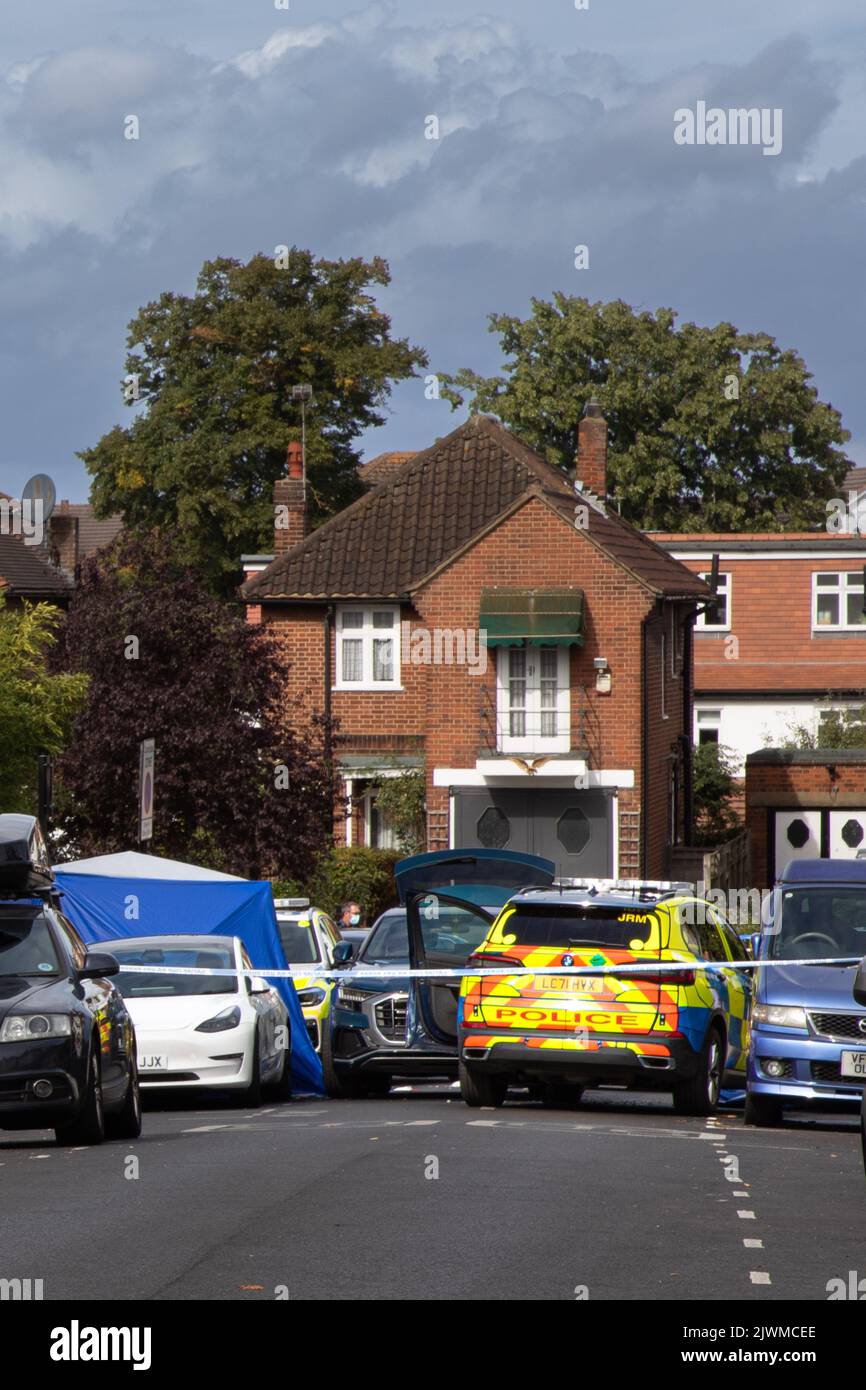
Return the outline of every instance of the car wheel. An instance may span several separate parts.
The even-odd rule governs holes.
[[[747,1092],[744,1110],[744,1121],[745,1125],[769,1128],[779,1127],[783,1122],[783,1106],[781,1101],[775,1097]]]
[[[105,1119],[105,1132],[107,1137],[114,1139],[134,1139],[139,1137],[142,1126],[141,1103],[137,1064],[133,1056],[130,1065],[130,1076],[123,1105],[118,1112],[107,1115]]]
[[[508,1086],[507,1078],[500,1075],[490,1075],[468,1067],[461,1060],[458,1070],[461,1095],[466,1104],[474,1108],[483,1107],[499,1107],[504,1103]]]
[[[291,1052],[286,1048],[283,1053],[283,1065],[279,1080],[268,1088],[269,1095],[278,1100],[283,1101],[291,1100],[293,1092],[293,1087],[291,1065]]]
[[[676,1113],[693,1116],[705,1116],[715,1113],[718,1105],[723,1068],[723,1039],[718,1027],[714,1026],[708,1031],[695,1075],[673,1087],[673,1102]]]
[[[96,1145],[102,1142],[105,1134],[105,1125],[99,1056],[99,1039],[94,1038],[91,1045],[91,1057],[87,1089],[81,1109],[76,1119],[69,1124],[57,1127],[55,1131],[56,1142],[60,1145]]]
[[[244,1106],[248,1108],[256,1108],[261,1104],[262,1096],[261,1064],[260,1053],[260,1041],[258,1027],[256,1027],[252,1059],[251,1080],[243,1095]]]
[[[541,1102],[545,1108],[568,1109],[579,1105],[583,1092],[583,1087],[566,1083],[546,1082],[541,1089]]]

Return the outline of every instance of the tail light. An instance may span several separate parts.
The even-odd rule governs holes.
[[[485,952],[477,952],[468,957],[466,964],[470,968],[504,967],[501,974],[505,975],[523,967],[523,962],[503,955]],[[463,1027],[469,1029],[476,1027],[489,1027],[485,1020],[477,1002],[471,1005],[473,1012],[467,1012],[466,1007],[468,1000],[464,1000],[464,1008]],[[489,976],[479,981],[481,1001],[483,1001],[486,987],[488,992],[495,988],[497,976]]]
[[[636,983],[644,982],[661,985],[673,985],[690,986],[695,984],[696,974],[693,969],[681,969],[683,970],[660,971],[616,971],[617,978],[621,980],[632,980]]]
[[[467,967],[472,967],[484,969],[493,966],[503,966],[507,968],[502,973],[508,973],[516,969],[523,970],[524,962],[502,955],[485,952],[471,954],[467,960]]]

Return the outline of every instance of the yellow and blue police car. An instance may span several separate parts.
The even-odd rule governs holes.
[[[334,982],[317,976],[317,970],[330,971],[334,964],[334,949],[341,940],[340,932],[328,914],[311,904],[309,898],[277,898],[274,903],[280,941],[287,966],[309,968],[309,972],[293,978],[310,1039],[317,1052],[321,1051],[321,1039],[329,1017]]]
[[[588,886],[557,885],[519,892],[508,901],[467,963],[485,969],[502,967],[502,974],[463,977],[458,1008],[459,1070],[462,1097],[471,1106],[501,1106],[509,1085],[529,1085],[553,1106],[578,1100],[584,1088],[611,1084],[635,1089],[672,1091],[676,1112],[704,1116],[716,1110],[722,1086],[744,1087],[748,1052],[752,986],[746,947],[715,905],[695,897],[690,885],[601,881]],[[508,966],[530,967],[529,973],[509,974]],[[555,974],[556,967],[569,967],[572,973]]]

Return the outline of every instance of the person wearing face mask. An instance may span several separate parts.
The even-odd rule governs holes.
[[[347,930],[364,931],[363,913],[361,913],[360,903],[354,902],[344,902],[339,913],[339,931]]]

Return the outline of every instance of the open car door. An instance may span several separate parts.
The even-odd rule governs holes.
[[[411,969],[461,969],[485,937],[501,906],[519,889],[530,886],[549,886],[555,878],[554,862],[535,856],[511,851],[470,848],[436,852],[399,861],[394,871],[401,903],[406,906]],[[461,978],[411,980],[414,1024],[440,1045],[457,1046],[457,1008]]]

